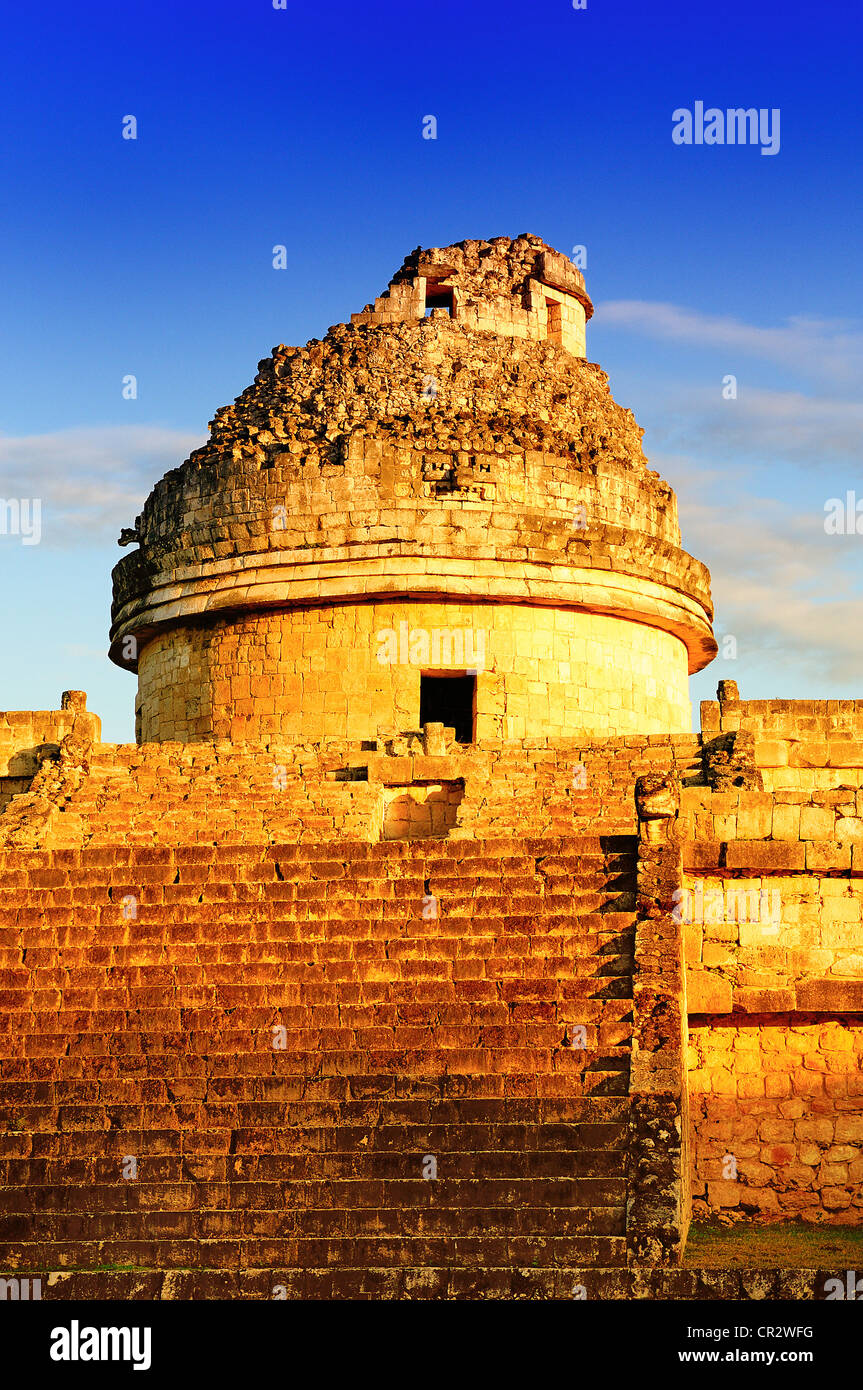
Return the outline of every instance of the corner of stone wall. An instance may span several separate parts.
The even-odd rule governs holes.
[[[639,828],[633,988],[633,1033],[629,1096],[629,1140],[626,1235],[629,1266],[675,1265],[680,1262],[687,1235],[691,1210],[686,1059],[686,1014],[683,933],[674,908],[680,900],[683,878],[681,840],[678,823],[681,788],[675,774],[653,774],[637,779],[635,793]]]
[[[88,771],[90,750],[101,737],[101,720],[86,708],[86,693],[81,691],[65,691],[61,699],[61,711],[67,731],[58,746],[46,744],[36,751],[39,765],[28,790],[12,798],[0,819],[0,848],[40,849],[44,847],[52,825],[63,803],[74,794]]]

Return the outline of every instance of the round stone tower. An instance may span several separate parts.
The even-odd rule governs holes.
[[[681,549],[675,495],[646,463],[635,418],[612,399],[604,372],[585,360],[585,325],[593,310],[579,270],[533,235],[413,251],[379,300],[304,347],[276,347],[244,394],[216,413],[207,444],[156,484],[129,538],[140,543],[114,570],[111,659],[138,673],[139,736],[143,741],[371,739],[443,721],[465,742],[690,731],[688,676],[713,658],[708,570]]]

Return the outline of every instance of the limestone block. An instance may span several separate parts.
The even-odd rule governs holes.
[[[808,841],[805,845],[806,870],[813,872],[847,870],[851,869],[851,846],[837,844],[834,839],[825,841]],[[801,843],[800,848],[805,848]]]
[[[702,947],[701,954],[701,960],[705,967],[724,969],[734,966],[736,962],[736,956],[727,946],[718,944],[714,942],[705,942]]]
[[[754,751],[756,765],[763,768],[767,767],[774,768],[787,766],[789,761],[789,747],[787,741],[778,739],[756,739]]]
[[[851,1206],[854,1195],[848,1188],[840,1187],[826,1187],[821,1189],[820,1197],[823,1205],[828,1211],[835,1210],[846,1210]]]
[[[863,1011],[863,981],[829,978],[827,979],[812,979],[799,982],[796,988],[797,1006],[799,1010],[826,1011]]]
[[[725,1180],[716,1180],[707,1183],[708,1204],[715,1209],[725,1209],[738,1207],[740,1203],[741,1184],[737,1181]]]
[[[805,869],[805,850],[803,844],[783,841],[737,840],[727,844],[726,857],[727,868],[744,868],[760,873],[775,873]]]
[[[409,757],[371,756],[368,763],[368,776],[370,781],[378,782],[385,786],[402,785],[409,784],[413,779],[413,760]]]
[[[704,924],[704,936],[706,941],[737,943],[739,939],[739,928],[735,922],[709,922]]]
[[[838,1115],[835,1124],[835,1139],[837,1143],[863,1144],[863,1114],[850,1114],[848,1115]]]
[[[773,809],[773,799],[771,794],[742,790],[737,815],[736,837],[745,840],[752,840],[769,836],[771,832]]]
[[[737,836],[737,814],[718,814],[714,816],[712,838],[717,841],[724,842],[734,840]]]
[[[842,842],[852,841],[859,843],[863,842],[863,818],[844,816],[837,819],[835,827],[835,834],[837,839]]]
[[[806,742],[792,743],[789,750],[789,762],[792,767],[805,768],[817,768],[826,766],[828,755],[828,745],[826,741],[820,742]]]
[[[750,1013],[793,1012],[796,1006],[795,993],[792,988],[765,988],[743,987],[734,990],[734,1008]]]
[[[830,975],[838,975],[847,978],[863,979],[863,955],[843,954],[837,961],[830,965]]]
[[[732,1009],[732,988],[730,983],[719,976],[705,970],[689,968],[686,973],[687,1008],[689,1013],[730,1013]]]
[[[685,960],[688,965],[697,965],[701,962],[703,934],[702,924],[697,922],[684,922],[683,927],[684,949]]]
[[[828,760],[830,767],[853,768],[863,768],[863,740],[830,740],[828,746]]]
[[[810,805],[801,807],[800,818],[800,839],[806,841],[828,841],[835,838],[835,830],[836,818],[832,810],[828,807],[819,807]]]
[[[772,835],[774,839],[794,841],[798,840],[800,836],[800,807],[786,804],[775,804],[773,809],[772,824]]]
[[[700,719],[702,734],[707,735],[717,735],[720,731],[720,707],[718,701],[701,701],[700,706]]]

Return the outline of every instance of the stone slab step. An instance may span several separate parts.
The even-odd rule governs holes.
[[[80,1302],[100,1300],[123,1301],[288,1300],[354,1301],[423,1299],[442,1300],[572,1300],[588,1282],[600,1284],[599,1296],[630,1297],[627,1273],[621,1260],[619,1267],[586,1269],[583,1264],[553,1268],[511,1266],[459,1269],[450,1266],[414,1268],[332,1268],[219,1270],[197,1266],[166,1271],[145,1269],[62,1272],[33,1271],[42,1278],[41,1299]]]
[[[625,1199],[624,1155],[593,1155],[594,1163],[583,1166],[590,1172],[605,1167],[612,1176],[583,1176],[575,1172],[556,1178],[453,1177],[449,1155],[443,1156],[441,1176],[432,1182],[419,1177],[423,1156],[416,1154],[412,1159],[413,1176],[396,1178],[366,1177],[323,1179],[313,1176],[269,1182],[195,1183],[187,1181],[165,1182],[119,1181],[115,1170],[113,1182],[92,1182],[74,1192],[58,1181],[53,1185],[35,1181],[19,1187],[0,1186],[0,1209],[6,1217],[19,1216],[31,1218],[52,1213],[162,1212],[181,1211],[266,1211],[392,1209],[403,1207],[453,1209],[529,1207],[541,1211],[553,1208],[618,1208]]]
[[[491,1266],[530,1266],[617,1265],[626,1262],[626,1240],[622,1235],[548,1236],[490,1234],[479,1236],[316,1238],[244,1237],[215,1239],[14,1241],[4,1245],[4,1267],[10,1273],[69,1269],[90,1270],[107,1266],[126,1266],[165,1270],[201,1267],[232,1269],[368,1267],[415,1268],[425,1265],[481,1269]]]
[[[223,1153],[197,1155],[168,1152],[139,1154],[138,1181],[219,1184],[238,1182],[275,1182],[404,1181],[423,1154],[418,1150],[400,1151],[371,1153],[317,1152],[311,1159],[308,1154],[262,1153],[235,1155]],[[590,1174],[603,1172],[602,1158],[625,1156],[625,1134],[606,1151],[578,1150],[541,1150],[525,1153],[488,1150],[483,1152],[450,1150],[436,1157],[444,1160],[447,1180],[511,1181],[566,1180],[592,1181]],[[0,1167],[21,1192],[30,1184],[63,1183],[85,1184],[119,1180],[124,1154],[118,1153],[113,1160],[87,1152],[62,1152],[0,1161]],[[620,1174],[622,1168],[618,1162],[611,1171]]]
[[[340,1240],[384,1237],[414,1240],[442,1237],[529,1237],[541,1234],[551,1237],[618,1236],[625,1234],[625,1205],[621,1202],[613,1207],[492,1207],[412,1206],[349,1209],[207,1210],[60,1212],[0,1215],[0,1250],[15,1246],[17,1241],[70,1243],[79,1240],[93,1242],[224,1239],[235,1242],[247,1237],[307,1240]]]
[[[203,1089],[175,1081],[177,1103],[197,1101],[203,1104],[236,1106],[236,1115],[275,1115],[280,1128],[292,1125],[342,1125],[372,1120],[376,1123],[455,1123],[465,1125],[496,1122],[513,1124],[564,1123],[574,1124],[597,1119],[626,1122],[626,1101],[597,1098],[564,1097],[543,1099],[487,1098],[438,1093],[437,1088],[396,1077],[406,1093],[400,1095],[392,1077],[362,1079],[365,1095],[350,1095],[351,1085],[342,1079],[337,1096],[318,1096],[318,1087],[303,1078],[258,1077],[250,1088],[237,1076],[212,1081],[210,1100]],[[68,1104],[117,1103],[159,1103],[166,1083],[87,1081],[2,1082],[4,1104],[51,1103],[64,1099]],[[158,1090],[158,1095],[145,1093],[146,1085]],[[453,1076],[446,1080],[455,1085],[460,1079]]]

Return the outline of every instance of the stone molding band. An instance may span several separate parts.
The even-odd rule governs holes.
[[[144,599],[130,599],[118,609],[112,628],[110,658],[118,665],[135,671],[138,661],[122,655],[123,639],[134,634],[140,642],[160,628],[242,610],[305,607],[321,604],[399,600],[509,603],[577,609],[643,623],[675,634],[688,649],[690,674],[705,667],[718,650],[711,631],[709,614],[698,600],[666,585],[608,570],[502,562],[493,564],[494,575],[483,571],[490,566],[461,559],[387,557],[296,565],[294,554],[279,561],[271,553],[245,557],[242,571],[202,566],[195,577],[152,584]]]

